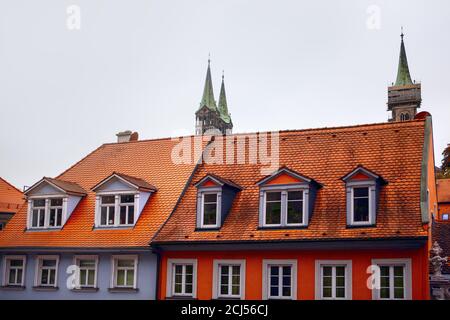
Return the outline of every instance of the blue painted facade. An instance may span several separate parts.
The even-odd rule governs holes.
[[[22,252],[11,252],[6,255],[26,255],[26,264],[24,284],[25,289],[14,289],[4,288],[0,289],[0,299],[4,300],[27,299],[44,299],[48,300],[69,299],[105,300],[122,299],[130,299],[151,300],[155,299],[157,283],[157,256],[149,251],[117,251],[111,252],[105,252],[103,253],[82,251],[78,252],[60,253],[53,251],[35,251],[26,253]],[[71,273],[66,273],[67,268],[74,264],[74,255],[98,255],[97,282],[98,291],[73,291],[67,287],[67,280]],[[112,255],[138,255],[137,274],[137,288],[136,292],[110,292],[112,273]],[[59,261],[57,283],[58,290],[46,291],[39,291],[33,288],[35,279],[37,259],[38,255],[59,255]],[[0,254],[0,265],[2,285],[5,273],[4,259],[5,253]]]

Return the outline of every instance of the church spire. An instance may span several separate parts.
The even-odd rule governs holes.
[[[231,121],[231,119],[228,110],[226,96],[224,81],[224,74],[222,74],[222,80],[219,98],[218,108],[219,110],[220,116],[226,123],[230,123]]]
[[[397,77],[395,84],[395,86],[402,86],[409,85],[413,84],[410,74],[405,47],[403,37],[404,39],[403,29],[402,27],[401,39],[401,43],[399,61]]]
[[[202,106],[207,106],[208,108],[212,110],[216,110],[217,109],[216,104],[214,97],[210,67],[210,58],[208,58],[208,65],[205,82],[203,94],[202,99],[200,104],[200,108],[204,107]]]

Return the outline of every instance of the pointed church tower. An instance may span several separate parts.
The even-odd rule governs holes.
[[[205,82],[202,99],[199,108],[196,112],[196,134],[199,135],[206,133],[219,134],[224,134],[231,133],[232,127],[233,127],[227,105],[225,93],[224,80],[222,76],[222,83],[219,102],[219,107],[216,106],[216,102],[214,98],[210,66],[210,61],[208,58],[208,65]]]
[[[394,85],[388,88],[388,111],[392,111],[392,117],[388,121],[405,121],[412,120],[416,114],[419,107],[420,109],[421,101],[421,84],[413,82],[411,79],[404,42],[404,35],[402,31],[401,36],[401,41],[399,61],[396,83]]]

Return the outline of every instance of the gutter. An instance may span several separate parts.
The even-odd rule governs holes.
[[[421,170],[420,195],[420,203],[422,223],[427,225],[430,221],[429,210],[428,180],[428,171],[430,147],[430,141],[432,137],[432,117],[427,117],[425,121],[423,151],[422,155]],[[433,165],[434,168],[434,162]]]

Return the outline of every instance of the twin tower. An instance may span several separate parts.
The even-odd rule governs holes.
[[[404,42],[404,36],[402,32],[401,37],[400,55],[396,82],[391,85],[388,89],[388,109],[391,113],[390,121],[406,121],[414,119],[418,109],[421,104],[421,84],[412,81],[409,69]],[[202,99],[199,107],[195,114],[196,116],[196,134],[201,135],[206,133],[215,134],[232,134],[233,123],[228,109],[223,74],[218,106],[214,98],[210,67],[210,60],[208,60],[208,65]]]

